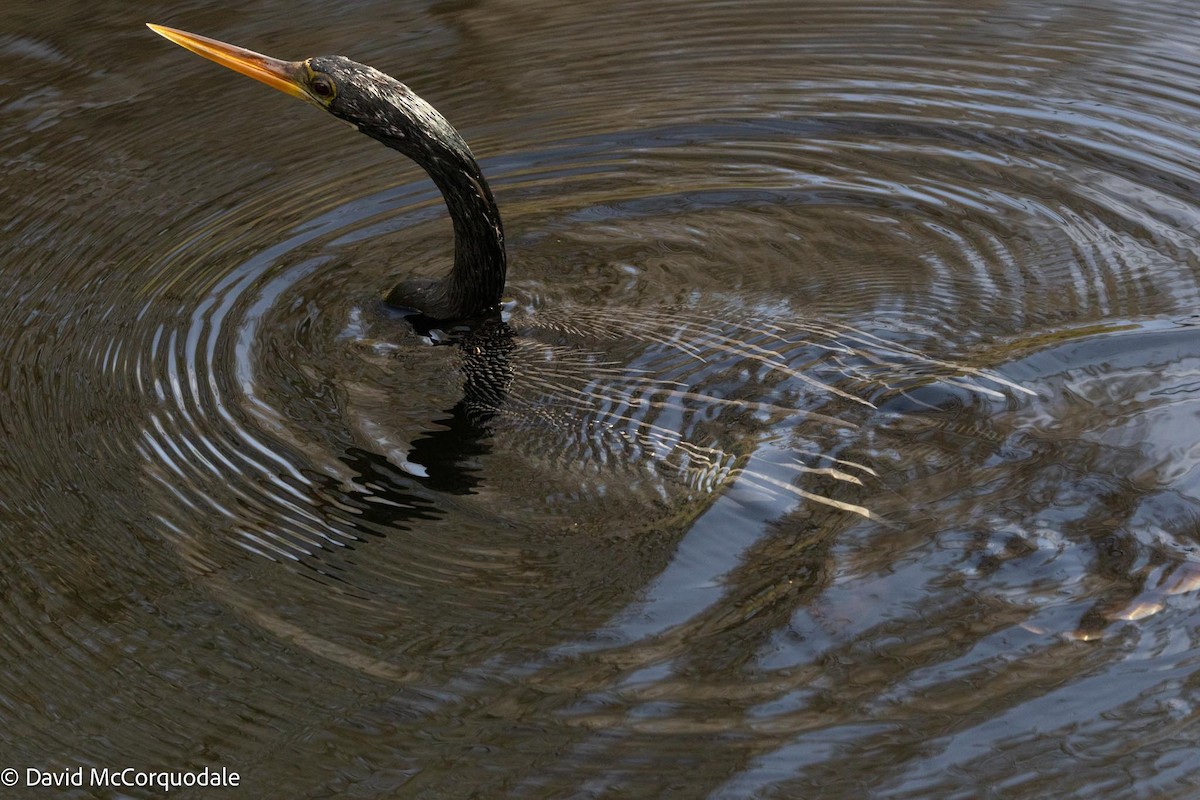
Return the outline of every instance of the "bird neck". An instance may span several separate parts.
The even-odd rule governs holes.
[[[506,255],[501,218],[491,189],[472,156],[459,160],[444,165],[444,169],[426,168],[446,202],[453,226],[455,242],[453,268],[440,282],[444,300],[448,304],[449,316],[428,315],[443,319],[474,317],[500,304],[506,277]]]
[[[506,255],[501,217],[490,187],[466,143],[454,128],[432,107],[406,89],[396,104],[403,105],[408,120],[417,120],[417,124],[371,134],[389,146],[408,156],[425,169],[443,196],[453,224],[455,242],[454,263],[450,273],[441,279],[408,280],[395,287],[386,298],[389,304],[413,309],[434,320],[466,319],[480,316],[500,304],[506,276]]]

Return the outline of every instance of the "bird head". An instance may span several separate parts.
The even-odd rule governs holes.
[[[215,62],[325,110],[369,136],[408,157],[425,169],[438,187],[449,208],[455,231],[455,266],[449,276],[437,281],[422,280],[403,282],[387,296],[389,304],[417,310],[429,318],[439,320],[472,318],[498,306],[507,272],[503,228],[492,192],[466,142],[441,114],[402,83],[376,69],[341,56],[321,56],[299,61],[284,61],[206,37],[163,26],[147,24],[155,32],[181,46]]]
[[[206,37],[176,29],[148,23],[150,29],[177,44],[217,63],[329,112],[362,132],[423,163],[439,154],[431,152],[430,143],[438,143],[453,151],[456,158],[471,157],[470,150],[441,114],[402,83],[374,68],[338,55],[319,56],[299,61],[285,61]]]

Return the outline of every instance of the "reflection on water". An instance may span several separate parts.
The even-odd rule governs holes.
[[[222,8],[102,10],[84,25],[64,3],[7,6],[0,139],[11,209],[2,231],[0,504],[4,536],[0,767],[235,768],[256,797],[508,796],[976,796],[987,785],[1006,795],[1187,796],[1196,779],[1193,626],[1200,589],[1197,418],[1197,48],[1200,18],[1184,3],[763,3],[354,5],[331,17],[322,3],[264,6],[233,21]],[[142,28],[143,16],[288,58],[339,51],[401,77],[457,124],[480,157],[504,213],[512,260],[504,313],[475,331],[422,335],[377,300],[400,276],[446,269],[451,238],[441,199],[418,168],[307,108],[170,47]]]

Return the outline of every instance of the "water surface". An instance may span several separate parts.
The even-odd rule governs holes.
[[[5,6],[0,151],[6,171],[0,298],[0,555],[5,621],[0,637],[0,768],[235,769],[253,797],[894,797],[1191,796],[1200,774],[1196,745],[1200,498],[1198,266],[1200,15],[1187,3],[785,2],[455,3],[266,4],[234,13],[214,5],[79,8],[60,2]],[[395,75],[444,112],[474,147],[504,213],[511,263],[503,316],[468,348],[423,338],[378,301],[398,278],[447,268],[451,231],[438,194],[418,167],[306,106],[190,55],[146,31],[145,20],[176,26],[290,59],[339,52]],[[81,787],[63,796],[161,796]]]

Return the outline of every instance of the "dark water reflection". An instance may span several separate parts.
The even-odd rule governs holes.
[[[252,797],[533,796],[1191,796],[1200,768],[1195,746],[1200,325],[1197,315],[1198,14],[1186,3],[766,3],[550,4],[269,4],[248,8],[8,3],[3,11],[0,146],[6,176],[0,288],[0,526],[5,624],[0,630],[0,768],[238,769]],[[317,113],[167,45],[141,24],[169,23],[289,58],[339,51],[400,77],[455,121],[480,156],[504,212],[512,260],[504,317],[466,343],[434,346],[377,301],[399,275],[444,269],[451,235],[438,195],[417,168]],[[66,796],[159,796],[79,788]]]

